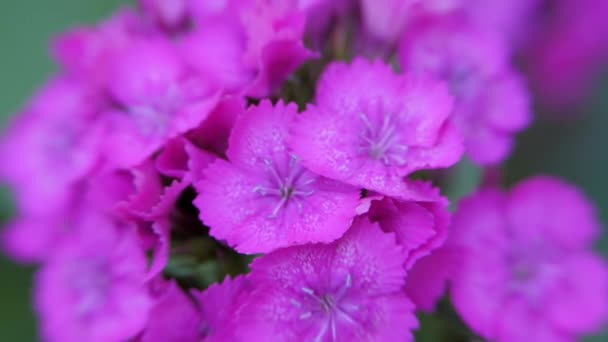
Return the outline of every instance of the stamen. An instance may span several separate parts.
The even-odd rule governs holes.
[[[406,161],[404,156],[408,150],[407,146],[401,143],[400,138],[397,131],[398,127],[392,120],[391,114],[384,114],[380,125],[374,126],[363,112],[358,115],[366,128],[360,133],[361,141],[359,148],[360,153],[366,153],[372,158],[380,161],[387,166],[394,165],[403,165]]]
[[[312,312],[308,311],[310,312],[308,312],[301,314],[299,318],[302,320],[310,318],[312,316]]]

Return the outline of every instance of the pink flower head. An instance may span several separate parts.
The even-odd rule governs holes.
[[[0,178],[11,186],[15,192],[18,210],[30,214],[38,214],[51,213],[63,206],[74,197],[73,187],[87,175],[98,161],[101,153],[102,130],[98,118],[99,111],[102,107],[100,99],[89,88],[71,78],[57,78],[50,81],[36,96],[23,114],[14,121],[0,143]]]
[[[164,40],[139,40],[131,43],[129,47],[115,57],[109,89],[114,100],[116,109],[108,114],[110,130],[106,146],[108,158],[121,167],[129,167],[138,164],[157,150],[171,138],[197,127],[207,116],[218,100],[218,94],[209,84],[192,74],[181,61],[169,43]]]
[[[41,333],[44,340],[65,342],[78,341],[122,341],[133,337],[144,327],[151,302],[143,282],[146,271],[146,257],[130,226],[120,226],[104,217],[93,213],[86,213],[80,223],[79,230],[65,239],[55,250],[36,278],[36,305],[42,326]]]
[[[398,195],[404,191],[403,178],[417,170],[447,167],[457,162],[462,154],[462,146],[458,132],[447,120],[452,110],[452,100],[445,85],[428,77],[409,74],[397,76],[390,66],[378,61],[370,62],[363,59],[357,59],[350,65],[339,62],[331,64],[321,77],[317,89],[317,106],[310,105],[298,119],[294,127],[290,145],[305,167],[324,176],[388,195]]]
[[[372,223],[365,217],[360,217],[342,238],[330,244],[317,244],[285,248],[256,259],[252,265],[251,281],[254,286],[254,290],[238,312],[239,328],[243,335],[255,340],[291,341],[298,340],[335,341],[414,341],[410,331],[417,326],[412,304],[401,290],[406,274],[403,264],[406,259],[401,248],[396,244],[394,235],[382,232],[378,225]]]
[[[560,180],[548,177],[534,177],[519,184],[508,193],[492,189],[483,190],[462,202],[454,219],[450,243],[463,257],[452,280],[452,296],[455,307],[462,317],[476,332],[489,339],[497,341],[570,341],[579,335],[596,331],[608,318],[608,265],[592,252],[592,245],[599,231],[599,225],[594,208],[578,189]]]
[[[259,0],[241,1],[232,0],[221,2],[213,2],[218,6],[212,6],[206,1],[196,1],[193,7],[195,20],[199,25],[196,30],[187,35],[180,45],[183,57],[206,79],[212,80],[227,91],[257,97],[267,96],[277,90],[283,81],[303,63],[314,55],[304,47],[302,39],[304,33],[305,15],[285,3],[267,0]]]
[[[354,215],[359,195],[358,189],[318,176],[303,167],[298,157],[289,150],[286,143],[289,127],[297,116],[296,106],[292,104],[286,105],[280,102],[274,108],[269,101],[262,101],[260,105],[241,114],[232,132],[227,153],[229,161],[217,160],[203,172],[202,180],[194,185],[200,194],[194,202],[200,211],[200,219],[211,228],[211,233],[215,238],[226,241],[242,253],[263,253],[282,247],[313,242],[330,242],[340,237],[348,228]]]
[[[455,100],[454,122],[458,125],[464,136],[467,153],[477,163],[482,165],[495,164],[504,160],[510,153],[514,141],[513,136],[528,126],[532,116],[530,111],[529,96],[522,79],[508,63],[508,56],[505,45],[501,44],[500,37],[464,26],[457,22],[447,22],[424,23],[404,37],[400,50],[400,60],[403,69],[417,73],[428,74],[446,81]]]

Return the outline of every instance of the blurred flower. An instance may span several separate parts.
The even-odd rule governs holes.
[[[79,223],[79,229],[56,246],[52,254],[36,278],[36,307],[41,319],[41,333],[44,340],[65,342],[76,341],[122,341],[133,337],[142,329],[146,322],[151,302],[144,284],[144,276],[146,272],[146,259],[130,225],[122,226],[94,213],[87,213]]]
[[[484,189],[461,203],[453,222],[449,245],[458,250],[462,257],[452,282],[452,299],[457,310],[466,323],[485,338],[500,341],[540,341],[573,340],[576,336],[597,330],[608,318],[608,265],[592,251],[593,243],[599,232],[599,225],[594,208],[578,189],[557,179],[546,177],[535,177],[522,182],[508,193],[493,189]]]
[[[527,90],[521,77],[509,63],[508,47],[501,43],[500,37],[464,26],[458,22],[442,21],[442,22],[423,23],[405,35],[400,48],[401,67],[408,72],[427,74],[446,81],[455,100],[454,121],[463,133],[467,154],[477,163],[483,165],[493,165],[503,161],[511,152],[515,134],[527,127],[532,117]]]

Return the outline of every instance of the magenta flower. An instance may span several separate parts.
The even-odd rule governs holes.
[[[188,139],[198,146],[212,152],[224,156],[228,147],[229,136],[236,121],[238,114],[244,111],[246,107],[246,99],[241,97],[224,95],[215,108],[211,112],[206,120],[202,122],[200,126],[190,132],[186,135]]]
[[[531,80],[543,102],[558,110],[569,109],[565,114],[577,113],[575,108],[583,103],[586,97],[593,93],[593,86],[597,83],[608,58],[608,24],[603,14],[608,11],[608,2],[600,0],[583,0],[581,1],[561,1],[556,3],[552,15],[542,18],[533,18],[538,21],[544,19],[535,36],[529,45],[529,51],[524,52],[527,56]]]
[[[218,101],[218,93],[212,86],[201,79],[192,75],[178,57],[170,44],[163,40],[140,40],[132,42],[130,46],[118,55],[112,68],[112,77],[108,84],[117,109],[108,114],[110,129],[106,141],[107,157],[119,167],[127,167],[139,164],[170,139],[197,127],[207,116]]]
[[[98,118],[102,104],[97,95],[84,85],[70,78],[57,78],[50,81],[37,95],[22,115],[17,118],[9,127],[7,132],[0,143],[0,178],[11,185],[15,192],[18,209],[29,214],[37,214],[52,213],[67,204],[74,196],[73,187],[88,174],[99,160],[101,154],[102,130]]]
[[[139,0],[138,2],[144,13],[161,27],[169,31],[187,25],[189,6],[192,1],[184,0]]]
[[[446,246],[442,246],[417,260],[415,264],[408,270],[404,291],[416,306],[417,309],[428,313],[433,311],[439,301],[446,293],[449,281],[453,276],[457,270],[460,254],[453,249]]]
[[[267,96],[275,92],[284,80],[302,64],[314,55],[305,48],[302,40],[306,18],[304,14],[286,3],[267,0],[247,1],[232,0],[211,4],[204,1],[194,1],[191,7],[197,28],[186,36],[179,44],[183,57],[206,79],[213,81],[227,91],[257,97]]]
[[[389,233],[395,233],[397,243],[402,246],[406,254],[404,267],[408,272],[405,287],[405,291],[417,308],[427,311],[432,311],[438,301],[443,295],[447,286],[447,282],[454,267],[455,254],[443,246],[447,237],[450,215],[447,209],[449,203],[447,199],[441,196],[438,189],[433,187],[431,183],[418,181],[407,183],[410,191],[395,197],[387,197],[372,194],[362,199],[358,212],[367,214],[372,222],[377,222],[383,231]]]
[[[415,0],[363,0],[360,1],[363,25],[367,34],[377,40],[390,44],[398,40],[405,27],[407,22],[412,16],[412,6]]]
[[[448,227],[450,220],[450,215],[447,208],[449,203],[447,199],[441,196],[438,188],[433,188],[432,184],[423,182],[412,182],[408,184],[412,190],[417,192],[414,196],[407,194],[391,197],[370,197],[371,203],[368,213],[370,220],[378,223],[383,231],[389,233],[395,233],[397,243],[405,249],[407,258],[404,267],[409,270],[419,259],[429,254],[434,250],[443,245],[447,237]]]
[[[112,76],[111,72],[111,64],[116,55],[129,46],[134,39],[157,36],[161,33],[135,11],[128,8],[123,8],[106,20],[95,26],[89,27],[78,27],[60,35],[53,44],[53,56],[68,74],[94,86],[104,86]]]
[[[214,161],[218,157],[213,154],[197,147],[190,141],[183,137],[178,137],[168,142],[155,160],[156,169],[164,176],[174,178],[184,182],[188,184],[194,180],[200,179],[200,175],[204,169]]]
[[[247,295],[250,290],[250,284],[246,277],[242,276],[234,279],[227,278],[220,284],[214,284],[204,291],[193,291],[189,296],[173,282],[164,283],[165,288],[158,297],[155,306],[150,312],[148,323],[141,336],[141,342],[183,342],[214,341],[235,341],[235,331],[234,312],[239,307],[241,298]]]
[[[253,262],[250,276],[254,289],[238,313],[240,334],[254,340],[291,341],[298,340],[333,341],[359,341],[363,340],[392,341],[400,340],[413,341],[411,330],[417,326],[412,304],[401,290],[405,277],[403,265],[405,258],[401,248],[396,244],[394,235],[382,232],[377,224],[373,224],[365,217],[356,219],[349,231],[340,239],[330,244],[317,244],[285,248],[263,256]]]
[[[273,107],[269,101],[263,101],[260,105],[242,113],[233,129],[227,154],[230,161],[217,160],[203,172],[202,180],[194,185],[200,194],[194,202],[199,209],[201,220],[211,228],[211,233],[215,238],[226,241],[242,253],[259,253],[268,252],[281,247],[312,242],[330,242],[340,237],[348,228],[353,217],[359,196],[359,190],[319,176],[301,166],[299,158],[288,149],[286,143],[289,127],[297,115],[296,105],[279,103]]]
[[[78,341],[122,341],[133,337],[144,327],[151,302],[143,282],[147,261],[131,226],[119,226],[106,218],[93,213],[86,213],[80,221],[79,229],[58,245],[38,275],[36,287],[36,307],[41,320],[41,333],[44,340],[65,342]]]
[[[599,226],[595,210],[579,190],[557,179],[546,177],[535,177],[519,184],[508,194],[488,188],[462,202],[454,219],[450,243],[463,257],[452,280],[452,296],[455,307],[462,317],[476,332],[489,339],[499,341],[558,341],[574,340],[576,336],[595,331],[608,319],[608,265],[592,252],[592,245],[599,231]]]
[[[234,278],[226,277],[223,282],[212,285],[204,291],[193,294],[198,301],[203,319],[199,331],[204,339],[204,341],[238,341],[237,336],[239,329],[234,329],[241,323],[235,320],[236,316],[236,312],[240,307],[244,299],[248,296],[252,289],[252,285],[248,276],[239,276]]]
[[[321,77],[317,89],[317,106],[309,105],[306,112],[299,117],[294,127],[290,145],[305,167],[324,176],[388,195],[398,195],[406,190],[402,178],[417,170],[447,167],[457,162],[462,154],[462,146],[458,132],[447,120],[452,108],[452,100],[444,84],[424,76],[405,75],[397,76],[387,64],[357,59],[350,66],[340,62],[332,63]]]
[[[454,121],[463,133],[467,154],[477,163],[483,165],[501,163],[510,153],[514,140],[514,135],[528,126],[532,118],[527,91],[520,76],[508,65],[508,54],[498,36],[468,28],[457,22],[444,21],[424,24],[409,32],[403,40],[400,49],[400,60],[403,69],[418,73],[431,75],[446,81],[455,100]]]
[[[139,337],[139,341],[144,342],[196,342],[201,340],[202,318],[201,314],[196,304],[175,282],[171,281],[161,285],[166,287],[158,294],[154,305],[149,312],[149,318],[145,328]]]

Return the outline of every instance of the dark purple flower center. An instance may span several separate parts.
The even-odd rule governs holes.
[[[271,197],[276,199],[276,203],[269,217],[273,218],[278,216],[280,212],[290,204],[295,204],[301,214],[303,207],[304,198],[311,196],[314,192],[312,185],[316,179],[311,173],[301,166],[298,160],[295,156],[291,156],[286,166],[281,168],[278,164],[269,159],[264,159],[264,166],[266,175],[266,179],[264,183],[256,186],[253,191],[263,197]]]
[[[379,160],[387,166],[391,166],[395,165],[400,166],[404,165],[406,161],[405,156],[407,154],[408,148],[401,140],[397,124],[391,115],[386,114],[382,115],[382,120],[378,123],[370,121],[368,117],[365,113],[360,113],[359,117],[362,121],[365,127],[361,135],[360,151],[375,160]]]

